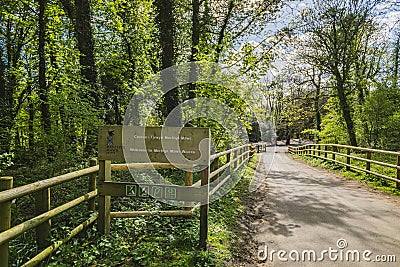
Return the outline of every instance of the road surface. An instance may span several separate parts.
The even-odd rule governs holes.
[[[247,227],[257,251],[248,251],[248,257],[259,258],[250,266],[400,266],[400,198],[391,196],[371,190],[361,183],[343,178],[322,169],[312,167],[298,160],[293,159],[286,153],[287,147],[277,147],[274,160],[269,174],[269,160],[267,154],[260,154],[261,166],[255,177],[263,183],[254,194],[253,200],[246,211]],[[396,258],[397,263],[381,263],[376,260],[394,261],[393,254]]]

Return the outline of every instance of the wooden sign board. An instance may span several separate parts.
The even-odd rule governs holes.
[[[179,127],[151,127],[129,126],[102,126],[99,128],[98,145],[98,156],[99,160],[112,160],[123,161],[129,163],[136,163],[153,162],[179,164],[188,164],[187,160],[194,161],[199,165],[208,165],[209,161],[210,135],[209,128]]]
[[[122,143],[122,126],[100,126],[98,133],[98,160],[108,160],[125,161]]]
[[[99,195],[108,195],[116,197],[121,197],[125,196],[129,197],[146,198],[151,197],[157,199],[161,199],[175,201],[187,201],[191,202],[196,201],[205,201],[207,194],[206,188],[190,187],[184,187],[171,184],[168,185],[164,184],[140,184],[128,182],[111,182],[107,181],[98,184]]]

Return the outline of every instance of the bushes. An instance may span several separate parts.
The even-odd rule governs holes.
[[[396,150],[400,149],[400,100],[400,91],[395,87],[388,87],[381,84],[373,91],[370,94],[366,99],[361,111],[359,123],[359,138],[363,143],[369,147],[386,149],[391,150]]]

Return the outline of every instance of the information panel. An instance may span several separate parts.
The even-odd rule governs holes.
[[[210,132],[208,128],[183,127],[151,127],[129,126],[100,126],[98,138],[98,156],[99,160],[110,160],[123,161],[129,163],[140,163],[153,162],[179,164],[187,164],[187,160],[194,161],[199,165],[208,165],[209,162]]]
[[[116,182],[106,181],[98,185],[99,195],[107,195],[117,197],[124,197],[151,198],[175,201],[202,202],[206,201],[207,193],[207,188],[204,187],[180,186],[169,184],[171,185],[159,184],[140,184],[129,182]]]

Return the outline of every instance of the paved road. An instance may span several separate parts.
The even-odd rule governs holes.
[[[251,223],[253,238],[259,247],[259,257],[263,258],[266,245],[269,257],[272,250],[285,250],[287,254],[281,254],[283,259],[288,258],[288,262],[279,261],[277,253],[273,254],[273,263],[268,259],[263,262],[259,262],[258,266],[400,266],[400,203],[399,198],[390,197],[385,194],[374,192],[358,182],[347,180],[327,171],[312,167],[292,158],[286,154],[287,147],[278,147],[275,156],[271,171],[267,177],[269,163],[265,163],[257,174],[257,178],[263,180],[263,184],[257,191],[258,196],[250,211],[255,219]],[[395,255],[398,263],[378,263],[373,261],[377,255]],[[357,249],[360,254],[360,262],[346,262],[346,253],[350,259],[357,258],[356,254],[348,253]],[[308,255],[313,259],[312,252],[303,250],[315,250],[317,259],[324,257],[324,261],[309,262]],[[292,258],[296,258],[296,250],[301,261],[304,253],[305,262],[295,264],[289,257],[290,251]],[[372,259],[368,264],[363,258],[364,250],[371,250],[372,254],[366,252],[366,259]],[[267,154],[261,155],[261,161],[269,161]],[[339,246],[347,246],[340,250],[337,243],[339,239],[343,239]],[[339,260],[342,253],[343,261]]]

